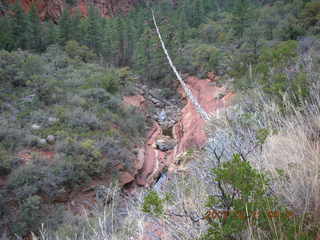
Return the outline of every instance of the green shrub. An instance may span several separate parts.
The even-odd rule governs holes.
[[[69,57],[76,60],[85,62],[89,62],[93,60],[97,57],[95,53],[86,46],[82,45],[81,47],[78,42],[74,40],[71,40],[66,43],[65,48],[64,48]]]
[[[207,203],[207,207],[212,210],[207,213],[206,218],[210,226],[207,233],[201,238],[205,240],[231,239],[235,236],[239,236],[250,229],[250,237],[257,240],[262,232],[270,239],[313,239],[316,234],[315,229],[307,229],[307,218],[304,216],[296,216],[288,209],[280,205],[276,197],[271,195],[270,188],[270,181],[264,173],[260,172],[252,167],[249,162],[241,160],[241,156],[236,154],[231,161],[223,163],[212,171],[216,183],[217,181],[219,194],[210,196]],[[212,209],[221,209],[216,211]],[[265,135],[264,131],[261,135]]]
[[[276,101],[281,102],[284,94],[288,94],[290,100],[298,104],[300,99],[305,99],[309,96],[308,89],[309,82],[308,81],[307,73],[303,72],[304,70],[297,72],[289,68],[294,68],[295,60],[296,62],[298,57],[297,50],[297,41],[285,41],[287,42],[282,42],[273,47],[269,48],[264,48],[259,58],[259,62],[256,69],[257,73],[260,74],[260,79],[259,77],[258,82],[262,87],[265,92],[271,96],[276,97]]]
[[[0,144],[0,176],[4,176],[9,174],[11,171],[12,166],[11,163],[11,156],[9,152]]]
[[[200,72],[205,72],[203,73],[212,72],[217,72],[222,65],[223,57],[223,56],[222,52],[218,49],[211,45],[205,44],[200,44],[200,45],[196,47],[193,51],[193,60],[192,64],[198,68]]]
[[[16,220],[20,224],[14,224],[11,226],[13,231],[14,232],[19,236],[24,236],[31,231],[36,232],[37,232],[41,225],[43,218],[43,213],[41,213],[41,198],[37,196],[30,196],[23,201],[21,205],[19,213]]]
[[[301,17],[305,27],[307,27],[305,28],[315,27],[314,31],[315,33],[319,33],[320,29],[319,22],[320,24],[320,3],[318,2],[311,2],[307,3],[304,9]]]
[[[155,216],[159,216],[158,217],[164,214],[164,208],[163,204],[165,200],[160,197],[157,192],[153,191],[150,191],[144,198],[143,204],[142,207],[143,212],[148,213]]]

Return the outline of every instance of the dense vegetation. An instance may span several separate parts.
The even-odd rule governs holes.
[[[52,45],[41,55],[19,50],[11,53],[4,50],[0,51],[1,79],[1,93],[0,152],[0,176],[7,175],[8,181],[6,188],[1,188],[1,206],[8,206],[13,203],[20,207],[22,213],[16,214],[11,207],[1,208],[2,224],[10,224],[12,232],[23,235],[32,229],[36,231],[40,223],[44,221],[45,212],[52,210],[46,208],[43,204],[54,206],[54,202],[62,195],[84,184],[90,180],[107,174],[111,176],[115,174],[114,168],[118,163],[130,170],[135,156],[132,150],[137,142],[144,136],[145,122],[144,117],[133,109],[127,107],[122,104],[121,93],[132,83],[134,76],[128,69],[106,68],[97,63],[97,56],[85,46],[80,46],[76,41],[68,41],[64,49],[58,46]],[[52,159],[45,156],[54,152]],[[34,194],[44,196],[42,200]],[[28,158],[29,153],[33,160]],[[12,224],[18,222],[22,224]]]
[[[57,24],[50,21],[41,22],[34,6],[28,14],[24,12],[18,2],[8,7],[10,11],[0,19],[0,176],[8,176],[7,187],[0,189],[0,206],[11,206],[0,209],[0,229],[8,228],[9,232],[23,236],[32,231],[37,232],[42,223],[46,223],[53,231],[64,224],[63,211],[53,202],[63,192],[67,192],[82,185],[90,179],[112,174],[112,167],[121,162],[129,169],[134,155],[132,150],[137,140],[144,136],[145,122],[140,113],[121,105],[121,96],[130,92],[132,82],[138,80],[148,84],[170,89],[176,84],[162,51],[153,26],[150,7],[154,7],[165,43],[179,71],[204,77],[211,71],[219,76],[222,84],[257,103],[251,105],[246,103],[238,125],[232,125],[230,119],[220,143],[232,138],[230,145],[238,147],[225,154],[224,160],[229,162],[220,165],[210,174],[213,178],[212,186],[218,182],[231,191],[221,198],[208,197],[208,209],[217,206],[242,211],[249,206],[253,210],[291,207],[297,203],[273,189],[278,195],[270,197],[272,180],[267,177],[269,173],[261,174],[248,163],[248,159],[271,159],[262,150],[268,136],[286,132],[287,119],[301,117],[295,126],[300,126],[311,112],[304,109],[318,109],[315,93],[319,79],[320,23],[320,5],[319,1],[296,0],[179,0],[174,7],[171,1],[163,1],[151,5],[146,2],[125,15],[119,15],[110,19],[102,18],[94,7],[90,7],[88,17],[84,18],[78,13],[71,14],[66,8]],[[251,224],[253,240],[263,231],[270,232],[263,239],[313,239],[315,234],[313,220],[308,214],[306,219],[297,218],[290,222],[281,218],[272,226],[265,215],[262,222]],[[220,221],[207,223],[207,232],[196,236],[205,239],[233,239],[249,226],[243,221]],[[16,155],[24,149],[37,149],[41,152],[55,152],[55,156],[50,161],[39,154],[30,162],[22,162]],[[152,192],[147,197],[143,208],[148,210],[155,201],[157,216],[166,209],[161,205],[165,201]],[[277,106],[281,120],[275,117],[263,118],[270,106]],[[216,161],[210,151],[205,153],[210,162]],[[293,182],[294,177],[280,171],[281,175]],[[238,169],[241,173],[228,174],[233,169]],[[259,97],[248,94],[259,91]],[[262,98],[268,105],[258,104]],[[244,186],[236,181],[243,178]],[[282,187],[282,180],[275,180]],[[77,222],[74,229],[80,229]],[[54,141],[47,136],[55,136]],[[218,129],[212,129],[215,135]],[[251,146],[258,146],[254,151]],[[184,239],[192,239],[193,235]]]

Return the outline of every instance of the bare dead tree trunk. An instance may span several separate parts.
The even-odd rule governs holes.
[[[193,95],[191,91],[185,83],[180,75],[177,70],[172,61],[164,43],[159,29],[154,15],[154,11],[152,10],[153,21],[156,28],[157,33],[159,38],[164,52],[166,56],[170,66],[175,74],[185,92],[187,96],[193,104],[196,110],[200,115],[203,120],[208,121],[210,118],[208,113],[202,108],[197,100]]]

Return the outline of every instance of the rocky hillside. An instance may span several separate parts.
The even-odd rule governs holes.
[[[154,184],[164,170],[168,170],[169,174],[175,171],[180,164],[179,159],[189,150],[199,150],[205,145],[207,138],[205,131],[205,122],[196,111],[190,99],[186,98],[185,94],[181,88],[176,89],[180,95],[180,101],[175,98],[169,99],[165,99],[159,95],[160,89],[150,89],[146,86],[138,85],[137,91],[139,95],[124,97],[125,103],[138,107],[142,110],[153,123],[153,127],[149,131],[146,137],[147,138],[144,147],[140,148],[133,172],[137,172],[135,176],[129,177],[130,175],[126,173],[127,179],[124,176],[122,180],[128,189],[134,190],[136,185],[141,186],[148,187]],[[189,76],[186,81],[193,94],[198,100],[201,105],[210,113],[214,113],[229,104],[232,94],[227,92],[225,88],[217,86],[215,81],[208,79],[200,79]],[[154,110],[151,112],[147,110],[151,105]]]
[[[75,239],[98,240],[201,239],[314,240],[319,233],[319,193],[320,179],[319,174],[320,58],[320,2],[315,0],[166,0],[160,1],[130,0],[2,0],[0,4],[0,239],[31,238],[45,240]],[[162,48],[164,42],[178,72],[184,77],[177,82]],[[197,112],[189,99],[191,95],[195,96],[200,105]],[[163,40],[159,41],[159,27]],[[197,113],[202,112],[205,122]],[[213,114],[209,119],[205,111]]]

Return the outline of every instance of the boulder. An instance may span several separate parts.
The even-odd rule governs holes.
[[[42,138],[39,138],[37,143],[39,144],[37,145],[43,146],[47,144],[47,140]]]
[[[49,124],[53,124],[59,121],[59,119],[54,117],[49,117],[48,120]]]
[[[46,141],[50,144],[53,144],[55,141],[55,137],[52,135],[48,135],[46,140],[48,140]]]
[[[163,109],[159,114],[158,118],[160,122],[161,121],[165,121],[167,117],[167,115],[165,111]]]
[[[175,140],[174,140],[170,138],[161,138],[157,140],[155,145],[157,149],[159,149],[161,151],[165,151],[172,150],[176,145],[176,144]]]
[[[134,181],[134,177],[128,172],[122,172],[121,174],[120,172],[119,183],[120,187],[122,187],[127,184],[133,181]]]
[[[41,128],[41,126],[37,124],[32,124],[31,127],[32,130],[40,130]]]

